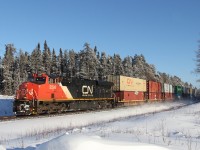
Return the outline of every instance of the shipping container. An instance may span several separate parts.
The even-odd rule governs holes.
[[[191,88],[190,89],[190,95],[194,94],[193,93],[193,90],[196,90]]]
[[[190,88],[186,87],[183,87],[183,94],[182,95],[184,99],[190,99],[191,94],[190,93]]]
[[[181,86],[175,86],[175,91],[174,95],[176,99],[182,99],[183,91],[183,87]]]
[[[145,92],[146,90],[146,80],[135,78],[123,76],[115,76],[109,75],[108,77],[108,81],[112,82],[114,83],[113,90],[114,91],[140,91]]]
[[[190,94],[190,88],[186,87],[183,87],[183,93],[186,94]]]
[[[161,94],[162,96],[162,86],[160,82],[148,81],[147,82],[147,99],[150,101],[154,101],[161,100],[162,99]]]
[[[169,93],[173,93],[173,86],[171,85],[169,85]]]
[[[140,102],[145,101],[145,94],[144,92],[130,91],[118,91],[120,92],[115,92],[116,99],[120,102],[130,103],[133,102]]]
[[[173,94],[174,90],[173,92],[173,86],[169,84],[165,83],[163,84],[162,85],[162,99],[165,100],[173,100]]]
[[[195,88],[193,89],[192,90],[192,97],[194,100],[197,96],[197,89]]]
[[[163,90],[163,92],[168,93],[170,92],[170,88],[169,84],[165,83],[164,83],[163,87],[164,85]]]
[[[172,85],[172,92],[174,95],[175,91],[175,86]]]

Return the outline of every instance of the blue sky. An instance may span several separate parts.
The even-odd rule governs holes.
[[[85,42],[89,42],[91,47],[97,46],[100,52],[104,51],[109,55],[116,53],[120,54],[123,58],[126,56],[133,56],[136,54],[143,54],[148,63],[155,65],[158,71],[181,77],[184,82],[189,82],[198,87],[200,87],[195,81],[200,77],[192,73],[196,66],[195,59],[195,52],[198,48],[198,40],[200,40],[200,0],[34,0],[30,1],[24,0],[0,0],[0,55],[4,55],[5,49],[4,44],[13,43],[18,50],[21,49],[30,52],[35,48],[39,41],[43,47],[44,40],[47,40],[48,46],[52,49],[59,50],[59,48],[68,49],[73,49],[77,52],[82,49]]]

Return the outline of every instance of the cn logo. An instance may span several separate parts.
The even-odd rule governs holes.
[[[132,85],[133,84],[133,80],[131,78],[127,78],[127,85]]]
[[[82,88],[82,96],[93,96],[93,86],[89,86],[83,85]]]

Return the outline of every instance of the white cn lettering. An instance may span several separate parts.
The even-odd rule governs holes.
[[[93,96],[93,86],[90,87],[90,86],[83,85],[82,88],[82,92],[83,96]]]

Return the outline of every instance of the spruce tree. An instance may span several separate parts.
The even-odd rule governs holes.
[[[124,75],[130,77],[134,76],[133,75],[132,61],[132,58],[130,56],[126,56],[128,57],[125,57],[122,63],[123,65],[124,71]]]
[[[37,47],[34,49],[31,55],[31,61],[32,73],[36,73],[40,74],[45,72],[43,71],[45,71],[43,62],[42,53],[40,47],[40,43],[38,43]]]
[[[79,67],[78,55],[74,52],[73,48],[72,50],[69,50],[69,54],[68,67],[69,77],[73,77],[77,75],[75,74],[78,74],[78,69],[79,71],[78,65]]]
[[[3,64],[3,83],[2,81],[3,85],[3,93],[7,95],[11,95],[15,92],[13,90],[14,80],[13,76],[14,74],[14,54],[16,51],[16,49],[13,44],[7,44],[5,47],[6,50],[2,64]]]
[[[59,65],[58,68],[60,74],[63,74],[64,66],[64,61],[62,48],[61,47],[59,51],[58,62]]]
[[[98,71],[99,69],[98,73],[99,79],[102,80],[106,79],[106,75],[107,76],[109,71],[107,67],[107,62],[106,53],[104,52],[101,53],[100,61],[100,65]]]
[[[200,74],[200,40],[199,43],[198,50],[196,52],[196,67],[195,72],[196,74]],[[198,79],[197,82],[200,82],[200,79]]]
[[[53,48],[52,55],[51,68],[51,74],[58,75],[59,75],[59,70],[58,66],[59,68],[57,57],[54,49]]]
[[[98,76],[96,67],[98,63],[98,61],[96,55],[94,51],[87,42],[86,44],[85,42],[84,47],[84,49],[79,53],[80,61],[80,76],[84,78],[93,79],[98,79]]]
[[[44,45],[43,56],[42,54],[43,60],[44,72],[48,74],[50,74],[51,60],[51,53],[50,49],[47,44],[46,40],[45,39]]]
[[[0,56],[0,94],[4,94],[2,93],[3,89],[3,82],[2,84],[3,78],[3,71],[2,58]]]
[[[124,73],[124,68],[123,67],[121,58],[119,54],[114,54],[114,58],[113,59],[115,71],[115,75],[123,75]]]

